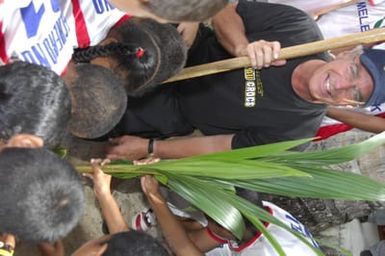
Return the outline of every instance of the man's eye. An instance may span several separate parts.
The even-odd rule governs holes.
[[[353,78],[357,78],[358,76],[358,67],[356,63],[353,63],[350,67]]]

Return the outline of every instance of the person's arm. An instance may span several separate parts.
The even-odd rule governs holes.
[[[244,56],[249,56],[252,66],[258,68],[269,67],[270,65],[279,66],[286,64],[286,60],[276,60],[279,56],[281,46],[278,41],[269,41],[261,40],[253,42],[249,42],[246,35],[246,30],[242,19],[236,11],[236,4],[230,4],[213,17],[212,22],[217,39],[224,48],[232,55],[237,57]]]
[[[200,256],[204,254],[193,244],[182,225],[175,217],[171,212],[167,205],[167,203],[164,199],[159,192],[159,187],[158,183],[154,177],[146,175],[148,176],[142,176],[141,181],[142,189],[147,198],[150,205],[155,214],[162,233],[171,249],[177,256],[182,256],[186,255],[193,256]]]
[[[177,30],[180,34],[185,44],[190,48],[194,42],[194,41],[196,37],[199,26],[199,22],[182,22],[177,26]]]
[[[385,130],[385,119],[380,117],[370,115],[349,110],[330,107],[327,111],[327,116],[349,125],[355,128],[374,133],[379,133]]]
[[[212,18],[212,23],[216,36],[218,40],[221,44],[228,52],[234,56],[244,56],[248,53],[245,50],[249,42],[246,35],[245,27],[241,18],[236,11],[237,4],[229,4]]]
[[[84,174],[93,180],[94,186],[94,191],[96,198],[97,198],[101,208],[103,217],[107,225],[108,229],[111,234],[117,233],[129,230],[128,226],[122,215],[120,210],[115,200],[112,195],[110,187],[111,181],[111,176],[106,174],[102,171],[100,166],[108,162],[99,160],[91,159],[91,163],[94,171],[93,175],[89,174]]]
[[[197,155],[231,150],[231,142],[234,135],[215,135],[213,136],[189,137],[179,139],[167,140],[158,140],[154,141],[153,152],[154,157],[157,157],[163,159],[174,159]],[[148,149],[149,139],[146,139],[134,136],[124,136],[111,140],[113,145],[107,149],[107,158],[112,159],[122,159],[135,160],[144,158],[148,156]]]

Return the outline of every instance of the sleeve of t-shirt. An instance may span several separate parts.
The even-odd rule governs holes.
[[[240,0],[237,6],[237,12],[242,18],[245,28],[247,36],[250,42],[263,39],[269,41],[279,41],[283,47],[306,43],[323,39],[322,35],[316,23],[309,15],[302,11],[291,6],[259,2],[252,0]]]

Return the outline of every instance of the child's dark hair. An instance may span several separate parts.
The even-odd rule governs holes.
[[[81,49],[76,49],[73,55],[73,60],[76,62],[88,62],[97,57],[113,57],[117,63],[117,69],[113,71],[117,73],[125,79],[125,86],[126,90],[129,95],[136,96],[139,88],[145,87],[148,81],[151,80],[158,70],[160,65],[160,50],[152,36],[146,31],[136,25],[130,19],[124,22],[110,31],[109,36],[113,35],[120,40],[117,42],[112,42],[105,45],[99,45]]]
[[[110,70],[101,66],[84,63],[74,65],[75,78],[68,82],[72,101],[73,108],[69,125],[69,129],[73,135],[83,138],[91,139],[99,137],[110,131],[121,119],[126,109],[127,103],[127,98],[122,79]]]
[[[161,65],[156,75],[148,87],[154,87],[159,84],[163,82],[174,75],[180,72],[185,65],[187,57],[187,53],[188,49],[183,40],[181,36],[177,30],[173,25],[169,24],[162,24],[155,21],[151,19],[137,19],[139,24],[145,28],[155,39],[160,49],[161,57]]]
[[[103,256],[158,256],[165,256],[169,255],[166,249],[162,246],[160,242],[148,234],[140,232],[133,230],[129,230],[131,231],[114,234],[108,242],[107,250],[103,254]]]
[[[84,206],[84,197],[83,190],[79,175],[71,165],[48,150],[41,148],[37,149],[25,148],[6,148],[0,154],[0,179],[2,183],[0,187],[0,196],[2,199],[0,209],[0,231],[13,234],[22,240],[35,243],[43,241],[55,241],[62,238],[68,234],[78,222],[82,214]]]
[[[69,94],[64,82],[58,75],[44,67],[24,62],[17,61],[17,62],[0,67],[0,135],[1,139],[7,140],[14,135],[20,133],[26,133],[36,135],[43,138],[46,146],[53,147],[59,144],[64,132],[66,130],[71,108]]]

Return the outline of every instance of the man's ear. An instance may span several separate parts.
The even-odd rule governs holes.
[[[44,143],[42,139],[39,137],[33,135],[27,134],[19,134],[10,138],[10,139],[6,145],[6,147],[12,147],[31,148],[39,148],[43,147]]]

